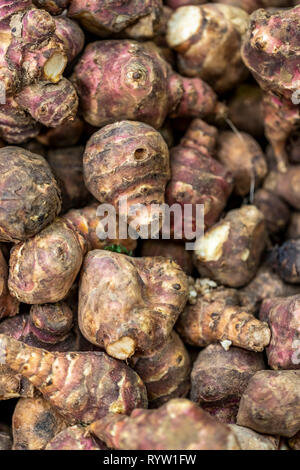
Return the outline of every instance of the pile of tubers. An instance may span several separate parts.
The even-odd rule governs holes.
[[[284,0],[126,0],[0,0],[0,450],[300,450],[300,1]],[[170,216],[167,229],[160,207],[176,207],[183,210]],[[202,205],[202,235],[197,235],[197,209]],[[112,210],[117,226],[105,236]]]

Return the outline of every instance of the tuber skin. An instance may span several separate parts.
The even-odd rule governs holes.
[[[248,14],[242,9],[222,4],[207,4],[197,6],[186,6],[176,9],[168,22],[167,39],[170,48],[178,52],[178,67],[181,74],[192,77],[199,77],[211,85],[216,92],[223,93],[233,88],[247,77],[247,71],[242,61],[240,50],[242,39],[247,29],[249,18]]]
[[[300,238],[300,212],[298,211],[293,211],[290,218],[290,222],[287,228],[286,235],[285,233],[286,239],[295,239]]]
[[[16,315],[19,311],[19,303],[17,299],[10,295],[8,288],[8,267],[6,261],[4,257],[1,248],[0,250],[0,320],[6,317],[12,317]]]
[[[47,11],[53,15],[60,15],[68,6],[70,2],[70,0],[33,0],[33,2],[37,7],[45,9]]]
[[[265,366],[262,354],[233,347],[226,352],[220,344],[211,344],[201,351],[193,365],[191,376],[191,392],[190,396],[191,400],[200,406],[213,416],[215,415],[215,410],[219,408],[227,408],[231,410],[231,422],[234,423],[237,415],[240,398],[245,390],[250,379],[257,371],[265,369]]]
[[[258,313],[263,300],[275,297],[286,297],[294,295],[298,292],[298,287],[285,283],[278,274],[273,271],[267,264],[263,264],[258,270],[256,275],[249,284],[239,290],[239,298],[240,304],[249,310],[254,313]]]
[[[99,202],[112,204],[121,217],[126,217],[129,225],[134,221],[137,233],[142,233],[146,229],[148,235],[151,224],[156,233],[161,226],[162,220],[159,207],[155,210],[150,206],[154,204],[163,204],[166,184],[170,177],[169,156],[168,147],[158,131],[144,123],[128,121],[123,121],[106,126],[92,136],[88,142],[83,158],[83,165],[85,182],[88,189]],[[120,209],[119,205],[120,199],[127,197],[127,199]],[[143,208],[135,211],[138,204],[143,204]],[[153,226],[158,217],[157,229]]]
[[[100,441],[95,439],[89,432],[86,427],[78,425],[74,425],[67,428],[59,433],[46,445],[45,450],[51,450],[55,451],[62,450],[76,450],[74,451],[84,450],[88,451],[93,450],[107,450],[105,444]]]
[[[60,185],[62,194],[62,214],[72,208],[77,208],[85,205],[90,201],[91,197],[84,183],[82,157],[83,159],[84,147],[82,146],[77,146],[73,147],[69,147],[58,149],[49,149],[47,156],[47,160]]]
[[[299,315],[300,297],[299,294],[291,296],[285,298],[281,297],[275,297],[264,300],[260,309],[259,318],[263,321],[267,322],[271,331],[271,340],[266,350],[268,361],[270,368],[275,370],[282,369],[300,369],[300,343],[299,339],[300,331],[300,320]]]
[[[213,226],[200,238],[196,242],[194,254],[194,263],[200,274],[204,277],[208,277],[222,284],[232,287],[241,287],[251,281],[257,271],[260,259],[266,243],[266,229],[263,215],[254,205],[247,205],[240,208],[229,211],[223,220]]]
[[[134,408],[147,406],[147,397],[145,387],[138,375],[126,365],[108,356],[102,352],[90,352],[54,353],[38,348],[34,348],[7,336],[0,334],[0,349],[3,362],[16,373],[20,373],[25,377],[41,392],[43,396],[59,413],[68,423],[73,424],[79,423],[86,424],[101,418],[109,412],[116,413],[130,413]]]
[[[85,37],[83,32],[79,25],[74,21],[66,17],[61,16],[54,19],[56,27],[55,32],[56,36],[63,45],[63,48],[67,56],[68,64],[71,64],[74,60],[82,51],[84,47],[85,41]]]
[[[199,5],[207,2],[205,1],[207,0],[166,0],[166,2],[165,3],[171,8],[175,10],[176,9],[182,6],[189,5]]]
[[[290,370],[273,371],[272,369],[258,372],[251,378],[247,388],[241,399],[237,420],[237,424],[243,426],[247,427],[261,433],[289,437],[293,436],[300,430],[300,371]]]
[[[108,447],[120,450],[239,450],[239,446],[235,437],[229,427],[216,421],[194,403],[186,399],[173,399],[156,410],[135,410],[129,417],[118,415],[109,414],[102,419],[93,423],[90,427],[91,432],[105,442]]]
[[[262,103],[263,93],[258,85],[247,83],[239,86],[234,92],[228,103],[228,117],[239,130],[251,135],[256,139],[261,139],[264,135],[264,122],[262,108]]]
[[[191,123],[186,133],[177,146],[172,148],[170,153],[171,171],[171,181],[168,183],[166,191],[166,200],[169,206],[176,203],[182,206],[186,204],[203,204],[204,216],[204,229],[206,229],[215,223],[219,218],[225,206],[233,188],[233,179],[231,173],[220,163],[215,160],[212,156],[216,140],[217,132],[216,128],[207,124],[203,121],[199,119],[195,119]],[[185,217],[181,225],[190,231],[195,231],[195,214],[190,220]],[[181,227],[177,228],[175,220],[173,229],[174,233],[181,237]]]
[[[271,234],[276,234],[284,231],[289,221],[290,217],[290,210],[288,205],[279,197],[274,193],[264,189],[259,189],[254,195],[253,204],[263,213],[265,220],[267,231]]]
[[[135,354],[143,356],[149,356],[164,344],[171,332],[175,323],[187,300],[188,290],[187,276],[176,263],[171,260],[161,257],[133,258],[113,252],[101,250],[95,250],[88,253],[85,258],[81,274],[79,293],[78,317],[80,330],[88,341],[105,349],[110,356],[124,360]]]
[[[279,446],[279,437],[256,433],[256,432],[248,428],[234,424],[230,424],[229,426],[235,435],[237,439],[242,450],[278,450]]]
[[[16,398],[22,397],[33,398],[37,393],[34,387],[27,379],[23,377],[19,374],[15,374],[9,367],[0,364],[0,401]]]
[[[1,175],[0,200],[0,241],[17,243],[35,235],[52,222],[61,209],[61,197],[59,188],[48,164],[44,158],[19,147],[12,146],[8,147],[4,147],[0,149],[0,171]]]
[[[9,450],[11,450],[12,446],[12,440],[11,433],[9,427],[1,423],[0,424],[0,451]]]
[[[149,257],[161,256],[173,259],[173,261],[179,265],[185,273],[189,275],[192,273],[193,267],[192,258],[189,252],[185,250],[184,245],[173,241],[165,240],[144,240],[142,244],[141,253],[141,257]]]
[[[68,11],[68,15],[80,22],[85,29],[101,37],[105,37],[122,34],[126,36],[142,39],[153,37],[158,30],[160,18],[162,14],[162,0],[130,0],[125,2],[121,2],[117,0],[72,0],[71,4]]]
[[[57,218],[53,223],[43,230],[39,234],[23,243],[16,245],[12,250],[10,260],[9,287],[10,292],[24,303],[33,304],[54,303],[64,299],[70,290],[80,270],[84,256],[88,250],[97,249],[102,249],[113,244],[122,244],[131,251],[136,245],[136,241],[131,239],[121,240],[100,239],[97,234],[97,229],[101,219],[97,214],[97,204],[80,209],[70,211],[62,218]]]
[[[167,116],[176,117],[203,117],[209,115],[223,116],[225,108],[222,104],[217,102],[217,97],[209,86],[199,78],[192,79],[183,77],[175,73],[157,50],[147,44],[129,40],[105,40],[91,43],[87,46],[73,73],[71,79],[74,84],[80,99],[80,108],[85,121],[96,127],[101,127],[114,122],[129,119],[129,120],[145,122],[157,129],[161,128]]]
[[[41,132],[39,134],[36,139],[39,143],[47,147],[56,148],[72,147],[77,145],[83,133],[84,129],[84,124],[82,120],[77,116],[74,120],[65,122],[64,124],[55,128],[48,128]]]
[[[270,7],[279,8],[283,8],[291,6],[293,2],[290,0],[217,0],[216,3],[221,3],[228,4],[233,6],[242,8],[249,13],[251,13],[256,10],[260,8],[272,8]]]
[[[64,420],[52,407],[48,401],[41,397],[34,398],[20,398],[14,410],[12,421],[13,443],[12,450],[43,450],[48,443],[50,441],[59,433],[66,428],[66,424]]]
[[[234,192],[238,195],[245,196],[252,190],[260,185],[267,173],[267,164],[262,149],[252,136],[243,132],[236,133],[231,131],[224,131],[219,133],[217,144],[216,158],[231,172],[234,178]]]
[[[298,106],[292,102],[292,96],[299,88],[299,77],[296,71],[299,60],[299,52],[297,32],[300,24],[299,13],[300,5],[293,8],[269,11],[260,9],[252,14],[249,28],[242,46],[242,55],[244,62],[255,78],[266,93],[264,100],[264,115],[267,137],[272,145],[277,162],[278,170],[282,172],[286,171],[287,157],[285,150],[286,140],[300,118]]]
[[[6,97],[6,104],[0,106],[0,135],[8,144],[20,144],[26,142],[35,137],[40,133],[41,125],[36,121],[24,110],[20,107],[13,97]]]
[[[198,296],[195,303],[187,306],[180,316],[176,326],[177,330],[184,342],[196,347],[204,347],[214,343],[219,342],[227,348],[231,345],[252,351],[261,352],[270,343],[270,331],[266,323],[258,320],[244,309],[236,304],[236,295],[227,289],[208,292],[202,296]]]
[[[295,284],[300,284],[300,239],[292,239],[285,242],[280,246],[273,247],[271,254],[269,262],[272,267],[279,275],[283,281],[288,283]]]
[[[288,141],[287,146],[287,150],[289,161],[292,164],[299,164],[300,162],[300,129],[298,129],[293,133],[292,133]]]
[[[280,197],[294,208],[300,211],[300,194],[299,190],[300,178],[300,165],[290,165],[285,172],[274,171],[270,171],[264,183],[264,189],[273,192]]]
[[[132,358],[132,366],[141,378],[146,386],[150,408],[157,408],[173,398],[179,398],[184,397],[188,394],[190,387],[190,377],[191,367],[189,354],[179,336],[173,331],[169,337],[165,341],[162,347],[155,351],[151,356]]]
[[[293,450],[300,450],[300,430],[296,435],[289,439],[288,442],[289,447]]]

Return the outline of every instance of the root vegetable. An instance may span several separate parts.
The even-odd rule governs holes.
[[[206,3],[206,0],[166,0],[166,3],[170,8],[175,9],[176,9],[182,6],[189,5],[199,5],[203,3]]]
[[[87,187],[94,197],[103,203],[113,204],[120,216],[127,218],[129,226],[134,221],[137,232],[142,233],[146,229],[148,234],[150,227],[157,232],[161,226],[162,217],[159,206],[164,203],[164,197],[165,187],[170,175],[168,147],[159,132],[147,125],[139,122],[123,121],[105,127],[93,135],[87,145],[83,158],[84,176]],[[125,197],[128,198],[120,208],[120,199]],[[158,220],[157,228],[154,227],[155,220]],[[153,210],[153,204],[157,204],[157,209]],[[144,205],[137,210],[139,204]]]
[[[161,0],[131,0],[124,3],[117,0],[72,0],[68,13],[70,17],[79,21],[85,29],[101,37],[105,37],[122,33],[130,37],[145,38],[153,37],[159,26],[159,20],[162,13],[162,4]]]
[[[60,40],[63,45],[64,50],[66,54],[69,65],[77,57],[84,48],[85,38],[84,34],[82,30],[76,22],[66,17],[60,16],[54,19],[56,27],[55,32],[56,37]]]
[[[274,268],[284,282],[295,284],[300,284],[300,239],[292,239],[285,242],[280,246],[274,247],[271,254],[270,264]]]
[[[187,116],[201,117],[212,114],[224,115],[224,106],[217,102],[217,98],[211,87],[201,80],[183,77],[173,72],[170,66],[154,48],[138,42],[129,40],[106,40],[90,43],[86,48],[71,77],[80,98],[80,105],[84,119],[93,126],[100,127],[113,122],[127,119],[144,122],[158,129],[162,126],[168,114],[174,117]]]
[[[256,10],[260,8],[272,8],[270,7],[279,8],[283,8],[287,7],[292,6],[292,0],[217,0],[216,3],[222,3],[233,6],[242,8],[249,13],[251,13]]]
[[[190,386],[190,360],[189,355],[178,335],[173,331],[169,337],[165,342],[161,348],[154,352],[151,356],[139,358],[132,357],[132,365],[134,369],[142,379],[147,389],[149,404],[149,408],[157,408],[171,399],[185,397],[188,393]]]
[[[88,431],[85,427],[78,425],[74,425],[64,430],[59,433],[49,442],[45,448],[45,450],[51,450],[55,451],[62,450],[76,450],[74,451],[85,450],[89,451],[92,450],[107,450],[105,444],[100,441],[96,441],[96,440]]]
[[[294,211],[291,215],[290,222],[287,229],[286,234],[286,238],[289,239],[295,239],[300,238],[300,212],[298,211]]]
[[[123,450],[238,450],[239,446],[235,437],[227,426],[216,421],[194,403],[186,399],[173,399],[156,410],[136,410],[128,417],[109,414],[101,420],[97,421],[90,426],[91,432],[101,439],[111,448]]]
[[[250,379],[257,371],[265,369],[265,366],[262,354],[261,354],[232,347],[226,352],[221,345],[215,344],[207,347],[200,352],[193,366],[191,377],[191,400],[203,407],[208,412],[213,416],[216,408],[230,408],[232,411],[231,422],[235,422],[240,399],[246,388]]]
[[[257,139],[261,139],[264,134],[264,123],[262,109],[262,103],[263,93],[259,86],[250,84],[241,84],[235,91],[228,103],[228,117],[238,129],[251,135]]]
[[[190,253],[186,251],[184,245],[173,241],[161,240],[162,241],[154,240],[144,240],[142,245],[141,254],[143,257],[156,256],[161,256],[173,259],[182,269],[186,274],[191,274],[193,269],[192,257],[191,257]]]
[[[287,202],[294,208],[300,210],[300,193],[299,189],[300,181],[300,165],[292,165],[288,167],[286,172],[270,171],[264,183],[264,189],[268,190],[274,193],[279,196]]]
[[[1,248],[0,250],[0,320],[6,317],[11,317],[15,315],[19,312],[19,303],[16,298],[10,295],[8,288],[8,267],[6,261],[4,257]]]
[[[46,400],[40,397],[34,398],[21,398],[18,402],[15,408],[12,420],[13,442],[13,450],[42,450],[55,436],[57,434],[67,427],[63,419],[51,406]]]
[[[253,204],[263,213],[265,220],[267,230],[271,234],[275,234],[283,231],[286,227],[289,221],[290,217],[290,211],[288,205],[279,197],[274,193],[271,192],[264,189],[259,189],[254,196]]]
[[[37,7],[45,9],[47,11],[53,15],[60,15],[68,6],[70,2],[70,0],[33,0],[33,2]]]
[[[19,144],[27,141],[35,137],[39,134],[41,126],[25,111],[19,106],[13,97],[6,97],[6,104],[0,106],[0,135],[7,143],[14,144]]]
[[[271,341],[266,351],[269,365],[272,369],[300,369],[300,339],[300,318],[299,316],[300,298],[299,294],[294,296],[290,296],[285,298],[279,297],[274,297],[270,299],[264,300],[261,307],[259,317],[262,321],[266,321],[270,327],[271,333]]]
[[[5,450],[11,450],[12,446],[12,439],[9,427],[5,425],[0,423],[0,451]]]
[[[170,47],[176,50],[178,54],[178,65],[180,73],[192,77],[199,77],[207,82],[219,93],[223,93],[231,89],[242,81],[247,75],[247,71],[242,61],[240,49],[242,39],[247,29],[249,18],[248,14],[242,9],[222,4],[206,4],[202,6],[183,6],[175,11],[168,22],[167,41]]]
[[[299,164],[300,162],[300,128],[293,133],[291,135],[288,141],[287,146],[287,152],[289,160],[290,163],[295,164]]]
[[[60,192],[56,181],[51,171],[49,166],[44,158],[18,147],[11,146],[0,149],[0,171],[1,175],[0,204],[0,240],[6,242],[16,242],[21,241],[33,236],[54,220],[55,216],[59,213],[61,206]]]
[[[0,401],[7,400],[15,398],[24,397],[33,398],[37,393],[34,387],[27,379],[23,377],[19,374],[15,374],[8,366],[0,365]]]
[[[74,120],[65,122],[64,124],[55,128],[50,128],[46,129],[39,134],[36,139],[39,143],[48,147],[55,148],[62,148],[66,147],[75,146],[79,141],[83,133],[84,129],[84,125],[82,120],[78,116]]]
[[[218,220],[225,206],[233,187],[233,182],[231,173],[211,156],[214,148],[217,130],[212,126],[210,126],[200,119],[195,119],[191,124],[179,145],[173,148],[170,153],[171,169],[171,181],[168,183],[166,191],[166,200],[170,207],[174,203],[180,204],[184,208],[184,204],[193,204],[195,208],[197,204],[204,204],[204,228],[208,228]],[[172,230],[178,237],[182,237],[182,227],[184,227],[186,233],[195,233],[196,225],[196,211],[189,217],[183,213],[183,220],[174,220],[174,226]]]
[[[161,257],[139,258],[132,258],[120,254],[102,250],[94,250],[86,256],[82,270],[79,292],[79,328],[88,341],[105,349],[109,355],[119,359],[126,359],[135,354],[148,356],[162,346],[170,334],[175,323],[187,300],[188,290],[187,277],[177,264],[170,260]]]
[[[185,342],[194,346],[203,347],[213,343],[220,342],[226,349],[231,345],[253,351],[261,352],[270,343],[270,331],[267,324],[258,320],[242,308],[236,305],[232,305],[232,300],[226,296],[227,292],[225,288],[224,292],[217,292],[216,296],[209,294],[206,296],[198,297],[194,305],[188,305],[180,316],[176,326],[178,332]]]
[[[300,450],[300,432],[297,433],[297,434],[288,440],[289,447],[294,450]]]
[[[258,267],[261,255],[264,249],[266,240],[266,231],[263,214],[253,205],[249,205],[228,212],[225,218],[210,228],[196,243],[194,255],[194,262],[200,274],[205,277],[208,277],[218,282],[231,287],[241,287],[249,282],[254,276]]]
[[[91,196],[84,183],[83,172],[83,167],[82,160],[84,151],[84,147],[78,146],[76,147],[69,147],[58,149],[50,149],[47,154],[47,160],[60,185],[62,192],[62,212],[65,212],[71,208],[83,206],[88,203],[91,198]]]
[[[239,296],[240,304],[252,312],[258,313],[261,303],[263,300],[275,297],[287,297],[298,293],[298,288],[299,287],[287,284],[282,280],[278,274],[273,271],[268,265],[262,265],[251,282],[240,290],[239,291]]]
[[[74,353],[52,353],[45,350],[31,347],[5,335],[0,335],[0,350],[3,363],[9,367],[16,373],[20,373],[30,381],[42,394],[45,399],[71,424],[80,423],[87,424],[102,417],[109,412],[118,413],[130,413],[134,408],[147,406],[147,401],[145,387],[137,374],[126,365],[100,352]]]
[[[234,424],[230,424],[229,426],[235,435],[237,439],[242,450],[278,450],[279,446],[279,437],[262,434],[260,434],[248,428]]]
[[[237,420],[237,424],[243,426],[247,427],[261,433],[291,437],[295,435],[300,429],[300,371],[276,371],[267,370],[258,372],[251,378],[247,388],[241,399]]]
[[[248,134],[241,132],[237,134],[230,131],[223,131],[218,136],[216,157],[233,175],[235,184],[234,189],[236,194],[243,196],[249,193],[251,189],[258,187],[266,175],[267,173],[267,164],[262,150],[259,144]]]

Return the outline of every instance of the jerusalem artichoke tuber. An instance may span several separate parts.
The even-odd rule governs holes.
[[[183,270],[187,274],[192,274],[193,266],[191,254],[185,250],[184,245],[180,243],[176,243],[175,241],[163,240],[144,240],[142,245],[141,254],[143,257],[156,256],[161,256],[173,259]]]
[[[70,0],[33,0],[33,2],[37,7],[45,9],[47,11],[53,15],[60,15],[68,6],[70,2]]]
[[[100,441],[95,439],[89,432],[86,427],[78,425],[74,425],[67,428],[59,433],[49,442],[45,448],[45,450],[51,450],[55,451],[60,450],[76,450],[74,451],[83,450],[107,450],[105,444]]]
[[[8,288],[8,269],[6,261],[2,253],[2,251],[0,248],[0,320],[6,317],[10,317],[16,315],[19,311],[19,303],[16,298],[10,295]]]
[[[45,350],[31,347],[10,337],[0,334],[0,354],[2,362],[9,367],[16,373],[20,373],[30,381],[42,394],[45,399],[71,424],[78,423],[88,424],[110,412],[115,413],[130,413],[134,408],[147,406],[147,401],[145,387],[137,374],[126,365],[108,356],[102,352],[90,352],[52,353]]]
[[[290,215],[290,211],[288,205],[279,197],[274,193],[269,191],[262,188],[255,192],[254,196],[253,203],[263,214],[265,219],[266,227],[270,234],[275,234],[283,231],[286,227],[289,221]]]
[[[282,280],[288,283],[296,284],[300,284],[300,239],[292,239],[285,242],[280,246],[275,246],[272,250],[269,262],[273,269],[278,273]]]
[[[251,135],[256,139],[261,139],[264,134],[264,123],[262,109],[262,103],[263,93],[259,86],[246,83],[239,86],[234,92],[228,103],[228,117],[237,128],[241,131],[243,131]]]
[[[291,165],[287,167],[286,172],[272,171],[270,172],[265,180],[264,185],[264,189],[274,193],[282,198],[294,208],[300,210],[300,194],[299,190],[300,180],[300,165]]]
[[[5,425],[0,423],[0,451],[5,450],[11,450],[12,446],[12,439],[9,427]]]
[[[270,435],[260,434],[246,427],[241,426],[234,424],[230,424],[229,426],[235,435],[237,439],[242,450],[278,450],[279,446],[279,437]]]

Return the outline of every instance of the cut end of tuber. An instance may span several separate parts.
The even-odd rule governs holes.
[[[196,244],[195,250],[198,257],[203,260],[208,261],[217,261],[222,255],[222,249],[224,244],[228,238],[230,227],[229,223],[224,223],[211,229],[210,231],[206,233],[205,237],[202,237]]]
[[[178,46],[183,43],[187,40],[197,32],[201,24],[201,10],[196,6],[186,6],[178,9],[174,12],[169,21],[168,26],[167,39],[170,47],[174,47]]]
[[[55,52],[49,59],[46,63],[44,67],[44,74],[45,78],[53,83],[55,83],[59,82],[62,77],[64,71],[67,64],[67,59],[66,55],[60,52]]]
[[[128,337],[122,337],[121,339],[113,343],[109,344],[106,348],[107,353],[111,356],[117,359],[121,360],[125,360],[131,357],[135,352],[135,342],[132,338]]]

